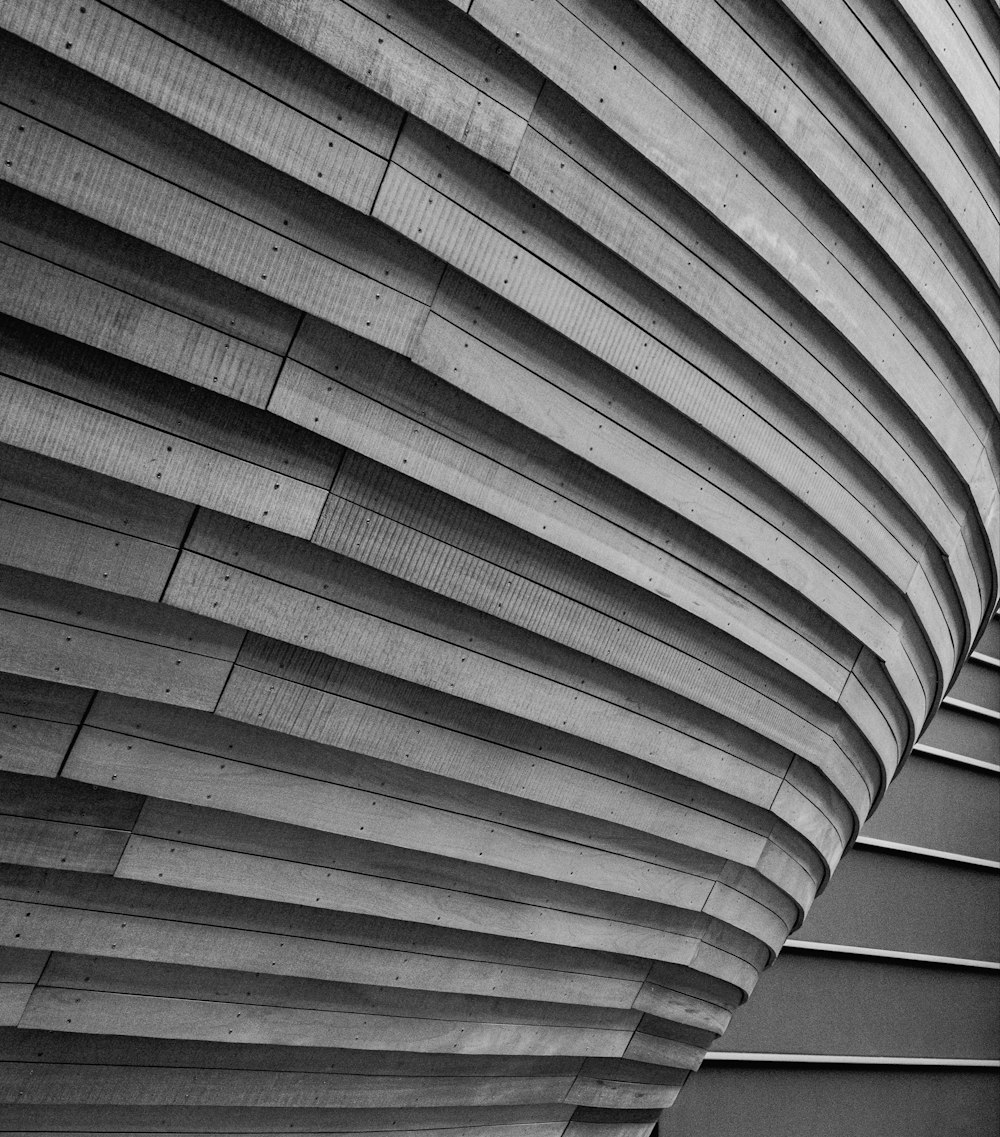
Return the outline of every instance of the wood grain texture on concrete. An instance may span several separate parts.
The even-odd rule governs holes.
[[[1000,553],[1000,299],[997,292],[996,44],[976,4],[833,2],[822,22],[808,3],[621,0],[0,0],[0,1132],[303,1132],[477,1137],[647,1137],[807,914],[924,730],[996,607]],[[979,735],[989,685],[970,671],[923,745]]]

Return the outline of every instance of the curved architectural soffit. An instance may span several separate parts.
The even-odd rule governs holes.
[[[355,1132],[475,1129],[476,1135],[646,1135],[807,911],[946,692],[998,598],[998,207],[996,19],[906,0],[131,0],[4,0],[0,5],[1,568],[4,862],[0,869],[3,1107],[33,1128],[133,1128],[152,1107],[168,1130],[260,1128]]]

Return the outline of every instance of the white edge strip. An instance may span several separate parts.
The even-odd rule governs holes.
[[[789,939],[781,951],[792,949],[821,952],[831,954],[847,955],[889,959],[910,962],[929,963],[979,969],[1000,971],[1000,962],[934,955],[860,946],[835,944]]]
[[[923,1066],[981,1068],[1000,1068],[1000,1060],[978,1059],[889,1056],[872,1056],[737,1052],[708,1052],[704,1056],[704,1062],[769,1062],[795,1064],[825,1064],[877,1066]]]
[[[943,704],[950,708],[970,713],[989,720],[1000,722],[1000,712],[950,696],[944,696]]]
[[[855,845],[860,847],[882,849],[916,856],[965,864],[973,866],[1000,870],[1000,861],[981,858],[909,845],[892,841],[863,836],[859,836],[855,841]]]
[[[1000,765],[982,760],[955,753],[923,743],[917,742],[913,748],[913,753],[920,755],[938,758],[958,764],[970,766],[988,771],[993,773],[1000,774]]]
[[[1000,659],[974,650],[970,655],[970,659],[976,662],[1000,669]]]

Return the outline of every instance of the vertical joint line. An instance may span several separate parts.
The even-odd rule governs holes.
[[[306,315],[305,310],[300,310],[295,326],[280,360],[279,366],[276,372],[274,381],[264,404],[264,411],[270,411],[270,405],[293,346],[299,334]]]
[[[347,456],[349,448],[337,442],[340,452],[333,470],[330,482],[326,490],[327,496],[318,514],[308,539],[311,543],[315,541],[316,534],[331,496],[341,496],[336,494],[334,488]]]
[[[56,778],[63,776],[63,772],[81,731],[87,720],[90,714],[98,693],[98,688],[92,692],[80,721],[77,725],[57,771]]]
[[[162,604],[171,583],[195,522],[200,510],[200,506],[194,506],[177,551],[177,555],[171,567],[157,602]]]
[[[369,215],[374,217],[374,213],[385,179],[392,164],[395,151],[397,147],[402,133],[409,116],[407,112],[404,111],[401,116],[399,125],[396,135],[389,153],[386,159],[386,164],[381,177],[377,188],[372,200],[372,204],[369,210]]]
[[[249,632],[244,630],[239,647],[230,666],[230,669],[222,686],[218,697],[215,703],[212,707],[211,714],[216,714],[230,682],[247,637]]]

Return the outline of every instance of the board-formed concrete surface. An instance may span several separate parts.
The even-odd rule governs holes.
[[[0,1132],[446,1133],[452,1137],[645,1137],[717,1040],[805,916],[951,686],[997,604],[1000,179],[996,158],[997,28],[971,0],[963,23],[929,0],[470,0],[0,0],[0,968]]]

